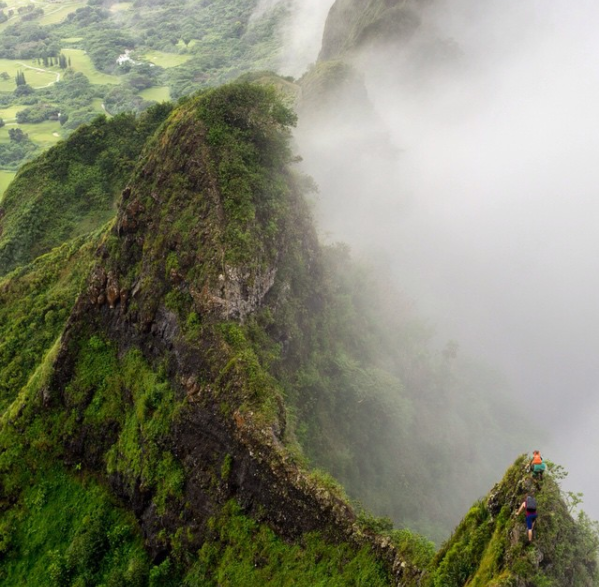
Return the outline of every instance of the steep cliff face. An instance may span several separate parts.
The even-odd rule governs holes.
[[[238,324],[264,306],[295,233],[313,237],[290,172],[285,167],[290,155],[286,143],[286,128],[294,119],[268,92],[257,86],[228,86],[190,101],[173,114],[164,130],[157,137],[149,155],[126,190],[113,231],[102,246],[86,291],[77,304],[63,338],[52,379],[44,393],[46,403],[86,414],[94,401],[106,402],[98,383],[80,391],[79,370],[95,349],[116,372],[122,372],[128,357],[135,356],[152,373],[164,370],[164,383],[170,390],[151,411],[161,408],[168,395],[169,422],[152,441],[158,444],[184,482],[179,492],[167,493],[177,506],[156,514],[156,485],[149,484],[143,471],[135,475],[134,455],[127,453],[127,423],[120,414],[97,425],[87,417],[64,439],[73,460],[101,470],[107,460],[113,485],[136,508],[156,557],[159,550],[158,530],[168,528],[172,535],[183,526],[194,536],[193,545],[201,546],[209,513],[237,494],[249,513],[263,512],[277,530],[291,537],[326,526],[336,532],[335,518],[352,520],[347,506],[333,499],[321,511],[317,499],[295,482],[284,446],[285,416],[278,388],[259,363]],[[135,409],[135,399],[117,398],[125,413]],[[228,458],[227,480],[215,481]],[[297,232],[284,230],[284,223],[294,222]],[[187,514],[179,519],[181,505],[185,504]]]

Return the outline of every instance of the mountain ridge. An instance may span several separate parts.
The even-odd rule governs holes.
[[[522,522],[512,515],[531,483],[523,455],[485,499],[478,501],[434,557],[433,544],[407,529],[439,519],[456,499],[458,477],[477,480],[496,465],[484,461],[486,447],[499,444],[512,455],[520,439],[495,428],[498,418],[518,420],[497,397],[480,397],[490,382],[465,371],[455,344],[435,350],[429,333],[379,275],[354,266],[346,247],[320,245],[306,198],[314,183],[297,171],[290,140],[296,117],[273,88],[236,82],[155,109],[144,130],[132,117],[123,126],[103,120],[82,129],[20,176],[22,195],[33,175],[101,127],[110,126],[104,168],[128,152],[123,169],[113,171],[100,203],[105,215],[94,216],[95,201],[65,231],[48,222],[45,230],[22,234],[26,221],[9,236],[24,256],[8,260],[0,284],[3,371],[0,389],[5,409],[0,422],[0,579],[13,586],[34,578],[40,585],[183,586],[314,584],[425,587],[491,586],[496,587],[584,586],[597,584],[597,533],[584,517],[575,522],[553,477],[544,479],[537,543],[526,551]],[[342,60],[319,63],[298,85],[304,92],[325,93],[333,110],[346,85],[367,101],[358,75]],[[330,475],[343,481],[353,499],[365,494],[380,512],[398,519],[403,529],[394,530],[390,519],[370,517]],[[0,226],[7,226],[29,207],[29,201],[10,196]],[[45,191],[41,171],[37,188],[49,210],[60,203],[60,191]],[[370,2],[367,17],[386,18],[382,3]],[[130,146],[116,140],[123,131],[141,135]],[[308,96],[301,107],[310,112],[318,100]],[[430,490],[442,480],[445,491]],[[389,2],[399,12],[407,5]],[[558,481],[560,468],[550,467]]]

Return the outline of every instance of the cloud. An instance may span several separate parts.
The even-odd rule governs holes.
[[[599,385],[599,302],[599,164],[599,44],[595,24],[599,18],[599,6],[587,0],[568,5],[556,0],[493,0],[483,3],[473,0],[437,1],[423,16],[423,27],[407,45],[365,55],[359,65],[380,124],[376,130],[358,108],[336,112],[334,124],[300,128],[298,135],[307,169],[321,186],[319,223],[324,232],[384,259],[389,273],[436,323],[441,336],[460,339],[460,345],[502,368],[509,377],[523,411],[552,435],[551,450],[589,496],[599,480],[590,464],[599,438],[597,392]],[[599,518],[599,502],[585,504],[592,515]],[[373,137],[379,137],[381,149],[372,148]],[[298,29],[295,39],[306,42]]]
[[[251,19],[260,18],[278,6],[285,6],[289,12],[282,27],[281,34],[283,42],[283,46],[278,70],[281,75],[301,76],[310,64],[316,61],[321,44],[326,17],[335,0],[260,0]]]

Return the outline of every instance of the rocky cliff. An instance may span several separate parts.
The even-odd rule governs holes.
[[[422,572],[407,560],[396,544],[361,523],[338,485],[309,471],[289,427],[282,387],[268,367],[280,353],[293,353],[291,324],[272,319],[294,301],[317,309],[323,294],[298,290],[298,280],[323,273],[321,255],[303,195],[305,180],[290,167],[289,128],[296,118],[269,90],[257,85],[235,84],[201,94],[176,108],[149,144],[122,196],[116,221],[95,236],[96,256],[83,255],[91,270],[60,337],[4,414],[1,439],[4,577],[14,583],[25,566],[40,583],[60,584],[118,576],[122,584],[213,583],[223,559],[196,559],[204,547],[224,548],[228,525],[248,519],[305,552],[307,536],[321,559],[335,565],[326,550],[329,544],[344,548],[344,561],[330,576],[343,575],[343,566],[360,559],[371,584],[415,582]],[[44,517],[50,508],[58,518],[78,508],[55,501],[72,484],[69,495],[87,495],[99,525],[91,535],[76,517],[61,537],[54,536]],[[22,519],[46,538],[47,546],[26,556]],[[132,512],[135,522],[112,528],[106,519],[117,520],[116,507]],[[7,293],[32,272],[28,269],[5,279]],[[37,268],[46,271],[65,258],[66,252]],[[264,546],[261,565],[269,568],[272,553]],[[97,541],[90,554],[80,544]],[[35,508],[26,485],[39,497]],[[143,538],[143,556],[139,554],[139,532]],[[86,569],[92,554],[98,563]],[[125,532],[115,543],[110,536]],[[280,570],[271,577],[276,585]]]

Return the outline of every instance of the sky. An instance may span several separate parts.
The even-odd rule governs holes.
[[[316,211],[320,229],[331,240],[347,241],[357,255],[370,255],[435,325],[441,339],[456,339],[463,350],[499,368],[509,378],[517,403],[541,431],[538,449],[571,472],[566,488],[585,493],[584,509],[595,519],[599,518],[598,469],[592,466],[599,441],[599,197],[599,5],[587,0],[567,4],[558,0],[437,0],[424,16],[421,29],[405,46],[380,48],[358,61],[377,122],[358,105],[337,113],[331,123],[298,130],[298,140],[305,167],[321,187]],[[325,17],[333,1],[297,0],[288,54],[303,55],[287,64],[294,76],[316,58],[314,35],[321,35]],[[305,54],[296,48],[308,42]]]

